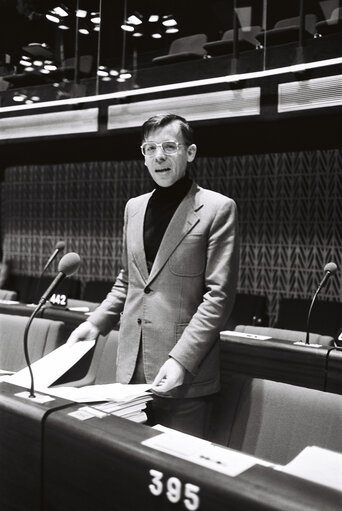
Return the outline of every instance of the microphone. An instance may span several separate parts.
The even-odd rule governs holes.
[[[64,241],[60,241],[56,244],[55,248],[54,252],[53,252],[45,265],[41,274],[42,276],[44,273],[51,264],[58,254],[60,252],[64,250],[65,246],[65,242]]]
[[[48,288],[43,294],[39,301],[39,305],[44,305],[60,282],[65,278],[70,276],[77,271],[80,263],[80,258],[78,254],[73,252],[70,252],[62,257],[59,263],[58,268],[58,274]]]
[[[63,241],[59,241],[56,245],[54,252],[51,255],[38,278],[33,298],[35,305],[38,301],[38,300],[40,293],[41,280],[44,273],[51,264],[58,254],[59,252],[63,251],[63,250],[65,246],[65,242]]]
[[[309,310],[307,320],[307,326],[306,339],[305,344],[310,344],[309,340],[310,330],[310,321],[312,309],[315,302],[317,296],[320,291],[326,284],[328,280],[337,270],[337,266],[334,262],[330,262],[325,265],[324,270],[325,273],[323,278],[320,283],[313,297]]]
[[[78,270],[80,263],[80,258],[78,254],[73,252],[70,252],[63,256],[58,265],[58,274],[48,288],[43,294],[38,304],[29,319],[24,332],[24,353],[27,366],[29,370],[31,380],[31,384],[29,396],[31,398],[35,398],[34,389],[34,380],[28,350],[28,334],[31,323],[43,305],[44,305],[55,289],[65,278],[70,276]]]

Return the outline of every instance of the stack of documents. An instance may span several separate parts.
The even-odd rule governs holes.
[[[103,412],[132,420],[136,422],[146,422],[147,416],[144,411],[147,406],[147,402],[152,399],[152,395],[145,392],[143,396],[138,396],[129,400],[120,402],[118,401],[110,401],[105,403],[93,405],[94,408]]]

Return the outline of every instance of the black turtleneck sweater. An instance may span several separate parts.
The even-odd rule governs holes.
[[[147,207],[144,222],[144,247],[148,269],[149,273],[154,261],[161,242],[169,223],[177,208],[190,189],[193,181],[186,175],[171,186],[169,187],[161,187],[155,184],[156,188],[149,201]]]

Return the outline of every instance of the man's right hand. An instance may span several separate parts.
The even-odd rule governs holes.
[[[72,332],[67,341],[67,344],[71,345],[79,341],[90,340],[96,339],[100,333],[100,331],[97,326],[93,325],[90,321],[86,321],[82,323]]]

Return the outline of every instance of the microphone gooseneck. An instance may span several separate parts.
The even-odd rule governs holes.
[[[310,330],[310,325],[311,313],[318,294],[327,282],[331,275],[333,275],[337,270],[337,266],[334,262],[330,262],[325,265],[324,270],[325,273],[323,278],[320,283],[312,299],[308,314],[307,320],[307,324],[306,339],[305,344],[309,344]]]
[[[34,318],[59,284],[65,278],[70,276],[78,270],[80,263],[80,256],[76,253],[72,252],[63,256],[59,263],[58,268],[59,273],[40,299],[38,304],[31,315],[25,328],[24,335],[24,352],[26,364],[30,374],[31,384],[29,394],[30,399],[35,397],[34,390],[34,380],[28,349],[28,335],[29,329]]]

